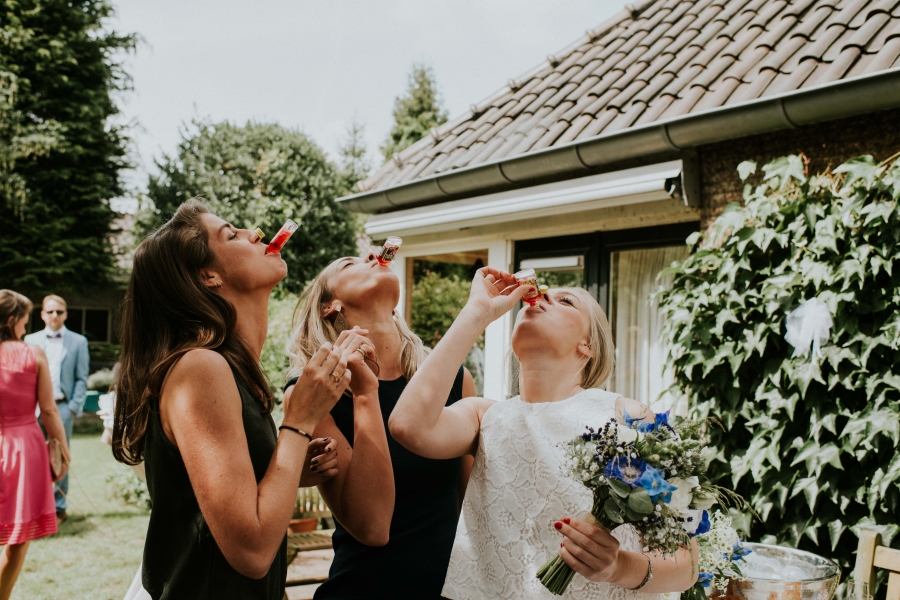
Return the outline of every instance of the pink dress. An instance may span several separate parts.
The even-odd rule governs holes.
[[[45,438],[35,416],[37,401],[37,370],[34,349],[23,342],[9,341],[0,344],[0,546],[21,543],[56,533],[57,529],[54,497]]]

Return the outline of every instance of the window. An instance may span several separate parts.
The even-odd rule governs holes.
[[[659,272],[673,261],[685,258],[689,251],[684,241],[693,232],[698,230],[698,223],[681,224],[523,241],[516,243],[515,268],[534,267],[540,283],[552,286],[580,286],[592,293],[607,313],[616,346],[616,371],[607,385],[608,389],[648,404],[662,402],[653,408],[665,410],[672,403],[672,398],[661,398],[663,391],[672,383],[671,375],[665,371],[666,356],[659,337],[662,325],[657,306],[650,302],[650,295],[665,282],[658,279]]]
[[[65,325],[69,330],[83,335],[91,342],[110,343],[111,323],[109,309],[102,308],[68,306]],[[41,316],[41,309],[38,305],[32,312],[29,326],[32,333],[45,328]]]
[[[429,346],[433,348],[443,336],[467,301],[472,280],[476,270],[487,264],[488,250],[440,254],[407,258],[406,291],[406,311],[411,329]],[[484,344],[483,333],[471,350],[464,364],[472,374],[478,395],[483,394]]]

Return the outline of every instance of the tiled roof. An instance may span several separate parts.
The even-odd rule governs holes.
[[[629,7],[525,75],[512,81],[466,114],[433,130],[430,135],[398,154],[358,187],[363,191],[381,189],[456,169],[481,164],[670,118],[900,66],[900,0],[650,0],[637,7]]]

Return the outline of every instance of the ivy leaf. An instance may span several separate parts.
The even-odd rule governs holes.
[[[612,522],[620,524],[624,523],[622,512],[617,503],[610,496],[603,505],[604,510],[606,514]]]
[[[806,182],[805,169],[800,156],[792,155],[777,159],[763,166],[766,181],[774,180],[774,185],[783,190],[790,182],[793,179],[800,183]]]
[[[847,177],[844,184],[846,188],[861,179],[866,187],[870,187],[882,170],[871,155],[864,155],[851,159],[833,170],[834,174],[847,173]]]
[[[741,181],[745,181],[750,175],[755,173],[757,169],[757,163],[751,160],[747,160],[740,163],[737,167],[738,174]]]

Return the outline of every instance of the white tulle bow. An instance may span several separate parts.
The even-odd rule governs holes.
[[[809,356],[811,345],[813,357],[821,357],[820,347],[828,341],[833,320],[826,304],[816,297],[806,301],[787,315],[786,322],[787,332],[785,336],[786,341],[795,348],[793,356]]]

